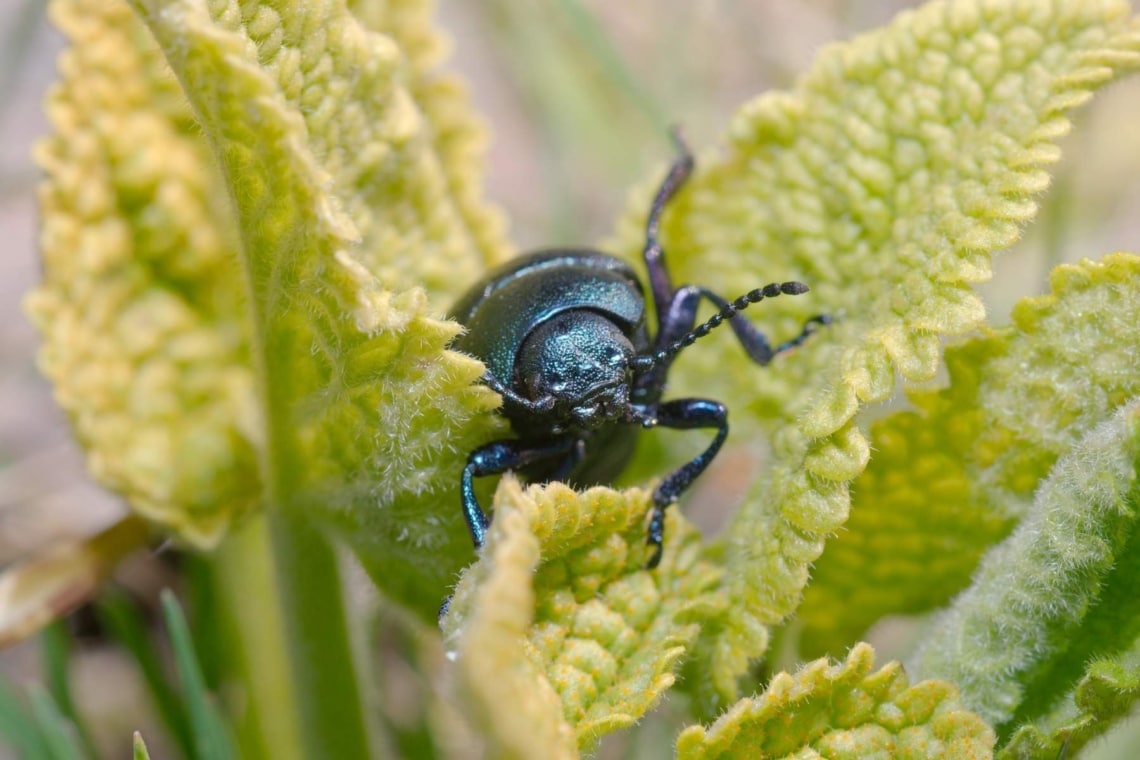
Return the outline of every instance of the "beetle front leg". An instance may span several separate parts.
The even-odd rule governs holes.
[[[647,543],[655,548],[647,566],[651,569],[657,566],[662,556],[665,511],[709,465],[720,449],[728,433],[727,412],[724,406],[718,402],[705,399],[681,399],[658,404],[655,412],[656,426],[678,429],[716,428],[717,432],[713,441],[705,451],[666,477],[653,493],[653,510],[648,531]]]
[[[564,455],[573,450],[577,439],[567,438],[543,445],[537,445],[515,439],[506,439],[492,442],[477,449],[469,456],[461,477],[461,505],[475,548],[480,549],[484,544],[489,521],[475,497],[473,478],[498,474],[511,470],[517,470],[544,460]]]
[[[586,451],[586,441],[580,438],[575,440],[563,460],[558,464],[556,469],[545,478],[545,482],[558,482],[565,481],[577,466],[582,462],[585,457]]]

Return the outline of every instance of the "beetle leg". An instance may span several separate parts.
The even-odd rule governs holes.
[[[648,568],[653,569],[659,563],[662,555],[665,511],[709,465],[720,449],[728,433],[727,412],[724,406],[718,402],[705,399],[679,399],[656,405],[655,416],[657,426],[678,429],[716,428],[717,432],[713,441],[705,451],[666,477],[653,493],[653,511],[648,530],[647,543],[655,548],[648,564]]]
[[[813,334],[816,332],[819,326],[825,326],[831,324],[833,320],[830,315],[820,314],[812,317],[806,320],[799,335],[778,345],[772,352],[773,357],[802,344]]]
[[[567,480],[570,474],[585,457],[586,449],[586,442],[581,438],[575,439],[573,445],[563,460],[559,463],[557,467],[549,476],[545,477],[545,482],[559,482]]]
[[[461,503],[464,515],[476,549],[483,547],[490,521],[479,505],[475,495],[473,478],[498,474],[511,470],[516,470],[543,460],[563,455],[573,450],[576,438],[563,438],[544,445],[513,439],[507,439],[491,442],[473,451],[468,458],[461,477]]]
[[[665,177],[653,200],[646,226],[646,239],[643,253],[656,311],[659,315],[668,307],[675,291],[664,259],[664,253],[658,238],[660,219],[665,207],[683,185],[690,175],[694,164],[693,156],[678,129],[674,128],[671,133],[678,155]]]

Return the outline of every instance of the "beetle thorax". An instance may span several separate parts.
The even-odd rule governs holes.
[[[574,430],[592,430],[620,419],[628,413],[631,376],[630,359],[636,354],[632,343],[611,319],[590,310],[573,310],[556,315],[537,326],[520,346],[516,366],[516,390],[536,402],[548,396],[554,403],[551,434],[558,434]]]

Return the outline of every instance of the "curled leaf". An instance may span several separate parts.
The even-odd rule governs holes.
[[[843,663],[833,666],[824,658],[807,664],[795,674],[779,673],[760,696],[740,700],[710,727],[692,726],[677,738],[678,759],[818,757],[841,758],[891,757],[896,758],[991,758],[994,736],[992,729],[976,715],[962,708],[952,685],[943,681],[926,681],[910,686],[901,666],[895,661],[872,673],[874,653],[870,646],[862,643],[853,648]]]
[[[1061,699],[1050,713],[1030,723],[1019,726],[999,754],[999,758],[1045,758],[1052,760],[1063,755],[1071,756],[1091,741],[1105,733],[1110,726],[1127,717],[1140,699],[1140,647],[1134,646],[1130,651],[1111,657],[1099,658],[1089,664],[1075,688]]]
[[[579,495],[559,484],[522,490],[512,478],[505,478],[498,489],[490,537],[480,561],[462,575],[443,625],[448,640],[457,649],[464,687],[476,715],[510,757],[547,754],[540,738],[572,736],[570,747],[590,748],[601,734],[634,724],[674,682],[674,670],[703,620],[718,611],[717,569],[700,558],[700,542],[695,530],[674,512],[667,521],[665,557],[654,571],[644,569],[651,552],[645,538],[648,493],[636,490],[623,493],[597,487]],[[502,704],[530,704],[528,711],[502,711]],[[564,747],[561,737],[548,746]]]

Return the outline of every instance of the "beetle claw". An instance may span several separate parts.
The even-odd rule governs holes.
[[[652,539],[646,542],[654,547],[654,551],[646,565],[646,570],[652,570],[658,567],[663,555],[663,546],[658,543],[654,543]]]

